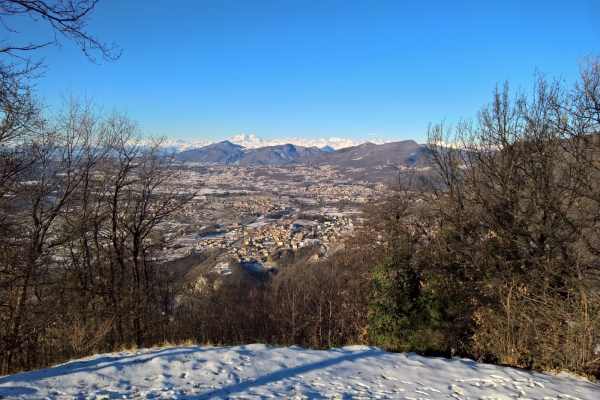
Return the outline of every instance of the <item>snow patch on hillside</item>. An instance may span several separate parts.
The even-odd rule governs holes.
[[[373,347],[354,346],[324,351],[307,350],[297,347],[283,348],[254,344],[234,347],[179,347],[150,349],[93,356],[51,368],[0,378],[0,398],[30,399],[57,398],[98,399],[102,398],[237,399],[289,398],[296,399],[421,399],[457,398],[500,399],[528,398],[543,399],[600,399],[600,385],[562,373],[558,375],[536,373],[460,359],[448,359],[389,353]]]

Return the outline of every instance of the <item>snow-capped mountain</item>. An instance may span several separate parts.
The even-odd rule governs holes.
[[[328,146],[336,150],[343,148],[351,147],[365,143],[365,140],[355,141],[350,139],[337,137],[332,137],[328,139],[316,139],[294,138],[286,138],[270,140],[264,140],[252,134],[247,135],[237,135],[227,139],[229,142],[240,145],[246,148],[260,148],[270,146],[275,146],[289,144],[305,147],[316,147],[321,148]],[[380,139],[378,139],[376,144],[383,143]]]
[[[197,140],[195,141],[173,140],[169,140],[164,142],[163,146],[165,149],[172,150],[179,152],[186,150],[200,148],[207,146],[214,143],[213,141],[201,141]]]
[[[214,143],[213,141],[201,141],[197,140],[195,141],[173,140],[166,140],[160,144],[163,150],[167,152],[173,152],[178,153],[186,150],[197,149],[205,147]],[[132,146],[141,146],[147,148],[152,147],[154,142],[145,140],[140,141],[136,140],[126,142]]]
[[[239,135],[233,136],[225,140],[230,142],[241,146],[247,148],[259,148],[269,146],[268,142],[252,134],[243,134]]]
[[[225,139],[229,142],[243,147],[247,149],[256,149],[271,146],[279,146],[287,144],[309,148],[316,147],[327,152],[355,146],[367,143],[364,139],[356,141],[348,138],[332,137],[328,139],[283,138],[283,139],[266,140],[251,134],[240,134]],[[163,147],[167,150],[181,152],[186,150],[197,149],[205,147],[215,143],[214,141],[205,141],[197,140],[193,141],[175,140],[169,140],[164,142]],[[376,144],[382,144],[392,142],[391,140],[386,142],[380,139],[376,139],[369,142]]]
[[[392,141],[390,141],[386,142],[380,139],[374,139],[369,142],[377,145],[384,144],[390,142]]]
[[[310,147],[315,146],[319,148],[329,146],[334,149],[338,149],[357,145],[363,143],[362,141],[358,142],[347,139],[338,138],[322,139],[315,139],[311,140],[302,138],[289,138],[269,140],[265,140],[251,134],[247,135],[237,135],[227,139],[229,142],[240,145],[246,148],[260,148],[270,146],[274,146],[287,144],[291,144],[306,147]]]
[[[305,147],[310,147],[315,146],[321,148],[327,146],[337,150],[362,144],[364,141],[362,140],[358,141],[354,141],[350,139],[343,138],[337,137],[333,137],[328,139],[312,139],[312,140],[301,138],[292,138],[276,139],[270,142],[273,145],[277,145],[289,143]]]

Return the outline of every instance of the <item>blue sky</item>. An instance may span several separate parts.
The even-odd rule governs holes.
[[[267,1],[209,1],[101,0],[93,14],[88,31],[108,42],[115,40],[124,50],[121,59],[114,63],[90,64],[74,44],[62,39],[61,49],[54,47],[37,52],[50,65],[45,77],[38,82],[37,91],[52,106],[59,104],[59,93],[71,90],[88,95],[107,109],[126,109],[145,132],[186,140],[222,140],[235,134],[253,134],[266,139],[289,137],[324,138],[338,136],[356,139],[413,139],[423,142],[428,123],[474,118],[478,109],[490,101],[494,86],[507,80],[513,89],[531,90],[535,70],[573,82],[577,77],[579,56],[600,52],[600,1],[578,1],[303,1],[289,0]],[[22,20],[17,29],[34,38],[49,34],[45,27]]]

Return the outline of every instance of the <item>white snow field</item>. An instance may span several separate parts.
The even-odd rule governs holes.
[[[283,348],[254,344],[234,347],[177,347],[150,349],[93,356],[51,368],[0,378],[0,398],[101,399],[152,398],[187,399],[257,399],[280,398],[303,399],[509,399],[520,398],[543,399],[600,399],[600,385],[564,374],[534,373],[522,370],[478,363],[463,359],[448,359],[391,353],[373,347],[354,346],[324,351],[313,351],[297,347]]]

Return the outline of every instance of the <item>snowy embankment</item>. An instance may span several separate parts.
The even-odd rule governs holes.
[[[525,398],[542,399],[563,398],[600,399],[600,385],[565,375],[542,374],[459,359],[448,359],[389,353],[373,347],[355,346],[325,351],[313,351],[297,347],[283,348],[257,344],[235,347],[176,347],[99,355],[75,361],[52,368],[0,378],[0,398],[102,398],[251,399],[280,398],[401,399],[432,399],[441,398],[502,399]]]

